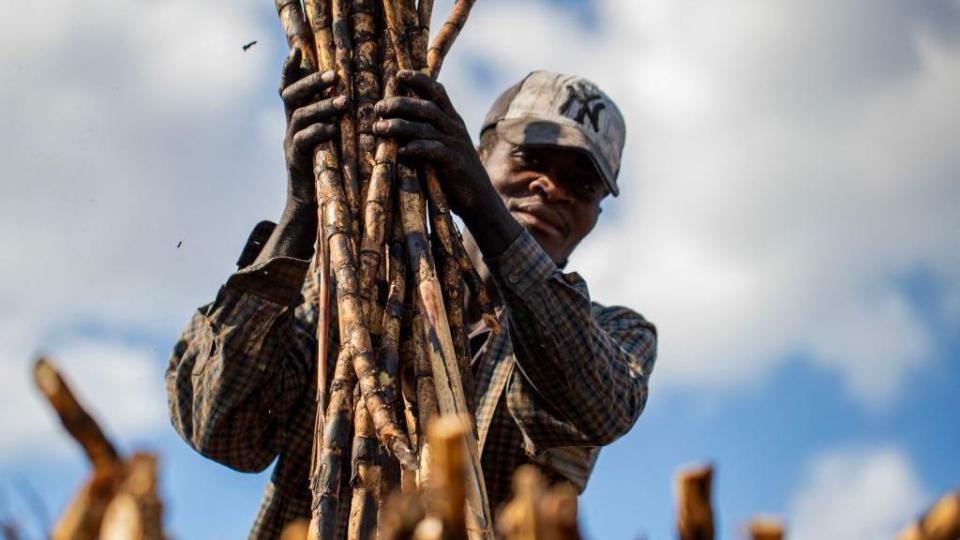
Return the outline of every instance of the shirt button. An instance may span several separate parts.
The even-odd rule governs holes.
[[[508,279],[511,283],[516,284],[519,280],[520,278],[518,274],[514,273],[508,276]]]

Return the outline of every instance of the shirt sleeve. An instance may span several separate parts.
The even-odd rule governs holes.
[[[548,449],[566,446],[598,446],[608,444],[628,431],[642,412],[647,399],[649,378],[656,358],[656,328],[633,310],[621,307],[603,307],[591,302],[586,284],[577,274],[563,274],[525,230],[499,258],[487,261],[504,302],[516,364],[507,391],[507,407],[523,433],[526,450],[532,457]]]
[[[174,427],[191,446],[205,456],[238,470],[261,471],[274,460],[291,426],[292,409],[313,387],[316,344],[316,292],[305,279],[309,265],[307,261],[289,258],[276,258],[236,271],[222,286],[214,302],[198,310],[191,319],[175,345],[166,370],[166,385],[170,416]]]

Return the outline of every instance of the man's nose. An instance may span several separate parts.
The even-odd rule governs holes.
[[[574,200],[570,193],[556,181],[546,174],[541,174],[531,182],[529,187],[530,191],[541,196],[550,202],[572,204]]]

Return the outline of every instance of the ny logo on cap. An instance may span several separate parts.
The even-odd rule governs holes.
[[[560,114],[571,116],[574,120],[583,125],[586,119],[589,118],[591,126],[595,132],[599,132],[598,119],[600,111],[604,109],[606,104],[599,100],[603,97],[595,87],[582,81],[578,81],[565,87],[568,93],[566,100],[559,109]],[[567,115],[575,103],[579,104],[579,109],[575,115]]]

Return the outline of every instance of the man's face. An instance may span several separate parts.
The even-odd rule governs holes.
[[[601,179],[588,156],[573,149],[513,145],[501,138],[496,138],[496,142],[481,157],[493,184],[513,217],[532,234],[547,254],[557,263],[565,262],[576,246],[594,227],[601,211],[600,202],[606,193]]]

